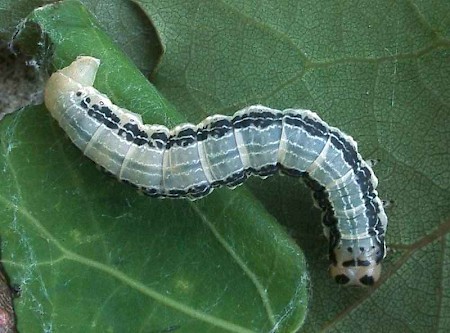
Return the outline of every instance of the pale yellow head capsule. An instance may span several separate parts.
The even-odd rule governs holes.
[[[352,243],[344,241],[332,251],[331,256],[330,274],[337,283],[345,285],[366,286],[371,286],[377,282],[381,273],[381,259],[383,259],[385,255],[384,245],[377,242],[367,241],[367,239],[360,242]]]
[[[379,279],[381,271],[381,265],[373,261],[367,266],[353,266],[345,267],[342,263],[334,264],[330,265],[330,273],[336,282],[340,284],[360,286],[370,286],[374,284]]]

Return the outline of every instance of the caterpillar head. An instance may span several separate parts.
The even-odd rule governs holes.
[[[346,285],[367,286],[371,286],[379,279],[381,271],[381,264],[371,261],[368,266],[344,266],[345,262],[338,262],[335,266],[335,264],[330,265],[330,272],[335,281],[340,284]]]
[[[379,279],[381,271],[381,266],[380,262],[384,255],[384,245],[378,243],[367,245],[369,244],[344,244],[345,242],[333,249],[331,255],[332,263],[330,266],[330,274],[337,283],[345,285],[366,286],[371,286]]]

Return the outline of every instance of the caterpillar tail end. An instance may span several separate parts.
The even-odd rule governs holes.
[[[46,107],[53,115],[58,120],[58,112],[61,102],[60,97],[68,92],[73,91],[88,86],[92,86],[94,82],[100,64],[100,60],[96,58],[88,56],[79,56],[69,66],[57,71],[51,75],[46,84],[45,88],[44,99]]]
[[[96,58],[89,56],[78,56],[69,66],[62,69],[57,72],[60,73],[78,83],[83,86],[93,86],[98,69],[100,65],[100,60]]]

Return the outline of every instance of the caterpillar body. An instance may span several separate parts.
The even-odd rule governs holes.
[[[215,115],[208,117],[197,125],[183,124],[170,130],[165,126],[143,124],[140,115],[114,105],[107,96],[95,89],[93,85],[100,61],[94,57],[80,56],[71,65],[52,74],[45,87],[45,105],[73,142],[84,154],[118,178],[134,185],[150,196],[159,197],[198,199],[210,193],[214,188],[224,185],[232,188],[240,184],[250,175],[256,175],[264,178],[280,171],[285,174],[304,178],[307,185],[312,189],[316,204],[323,210],[322,221],[325,235],[329,241],[330,271],[337,283],[353,285],[372,285],[380,277],[381,263],[386,254],[385,239],[387,217],[376,189],[378,181],[371,168],[371,164],[363,160],[357,150],[357,144],[352,138],[321,120],[318,115],[308,110],[288,109],[280,111],[257,104],[236,112],[233,116]]]

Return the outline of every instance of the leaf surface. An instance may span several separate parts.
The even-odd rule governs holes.
[[[223,189],[198,202],[183,200],[156,200],[138,195],[132,188],[104,175],[72,145],[43,107],[30,107],[7,118],[1,123],[2,171],[5,186],[1,187],[0,199],[3,246],[3,258],[11,278],[22,287],[22,296],[16,303],[19,329],[25,331],[104,331],[255,332],[275,330],[295,330],[303,323],[307,301],[307,277],[304,258],[300,250],[249,191],[243,188],[232,191]],[[123,54],[117,50],[83,6],[72,0],[37,9],[27,21],[37,23],[52,42],[53,66],[60,68],[66,66],[80,54],[88,54],[100,58],[102,62],[95,85],[121,105],[140,113],[149,121],[170,125],[182,121],[183,115],[175,111]]]
[[[389,249],[380,283],[375,288],[363,290],[336,287],[323,272],[327,263],[320,225],[320,213],[313,209],[308,191],[285,177],[248,181],[248,185],[278,221],[290,229],[306,256],[311,277],[312,297],[303,332],[331,331],[336,332],[402,332],[449,331],[450,249],[449,245],[450,217],[450,149],[448,143],[450,131],[450,1],[288,1],[183,1],[135,0],[149,16],[159,33],[165,53],[154,81],[162,93],[180,110],[186,110],[190,119],[199,120],[210,113],[231,113],[246,105],[260,103],[277,108],[297,107],[314,110],[326,121],[354,137],[364,158],[377,158],[382,161],[375,166],[381,198],[395,201],[387,212],[389,219],[387,242]],[[297,217],[306,215],[307,221],[298,221]]]
[[[262,206],[289,230],[305,253],[311,280],[311,298],[303,331],[368,332],[446,332],[450,326],[449,308],[450,153],[448,143],[450,131],[450,26],[448,1],[339,1],[203,1],[148,0],[136,2],[155,26],[163,45],[164,54],[153,78],[156,86],[178,111],[167,116],[150,112],[148,121],[167,122],[172,125],[185,118],[194,123],[213,113],[231,114],[243,106],[259,103],[278,108],[295,107],[315,110],[323,119],[354,137],[364,157],[381,159],[376,169],[381,197],[396,201],[389,211],[388,254],[380,283],[374,288],[362,290],[337,287],[327,276],[326,244],[321,232],[319,212],[313,208],[308,190],[289,177],[274,177],[266,180],[252,179],[246,183],[254,195],[241,188],[234,191],[220,190],[205,200],[194,204],[182,201],[157,201],[136,197],[133,191],[101,174],[66,140],[61,140],[62,133],[43,110],[29,109],[2,124],[3,171],[8,173],[6,185],[1,187],[6,228],[2,226],[3,254],[8,271],[33,291],[15,303],[42,327],[67,327],[94,331],[107,326],[118,331],[133,318],[149,318],[138,323],[141,331],[171,329],[186,332],[204,331],[203,322],[149,296],[149,289],[196,306],[192,308],[225,313],[231,323],[260,332],[269,331],[274,325],[260,323],[269,316],[259,287],[224,244],[228,244],[241,256],[254,258],[250,271],[267,278],[261,284],[273,283],[269,299],[278,314],[288,313],[294,324],[280,327],[279,332],[291,332],[302,320],[303,311],[289,313],[303,298],[302,257],[286,235],[267,216]],[[138,95],[124,105],[134,110],[146,110]],[[50,126],[39,135],[38,124],[46,123]],[[208,223],[212,224],[226,242],[222,243]],[[76,303],[77,312],[60,304]],[[256,309],[258,320],[244,309]],[[274,298],[295,300],[288,305]],[[227,219],[227,223],[214,222],[216,217]],[[105,266],[89,265],[86,258]],[[145,47],[136,41],[136,52]],[[108,89],[109,82],[105,77],[103,89]],[[57,242],[52,241],[44,231],[49,232]],[[197,268],[188,274],[186,266]],[[20,207],[30,215],[20,214]],[[136,258],[145,253],[140,263]]]

